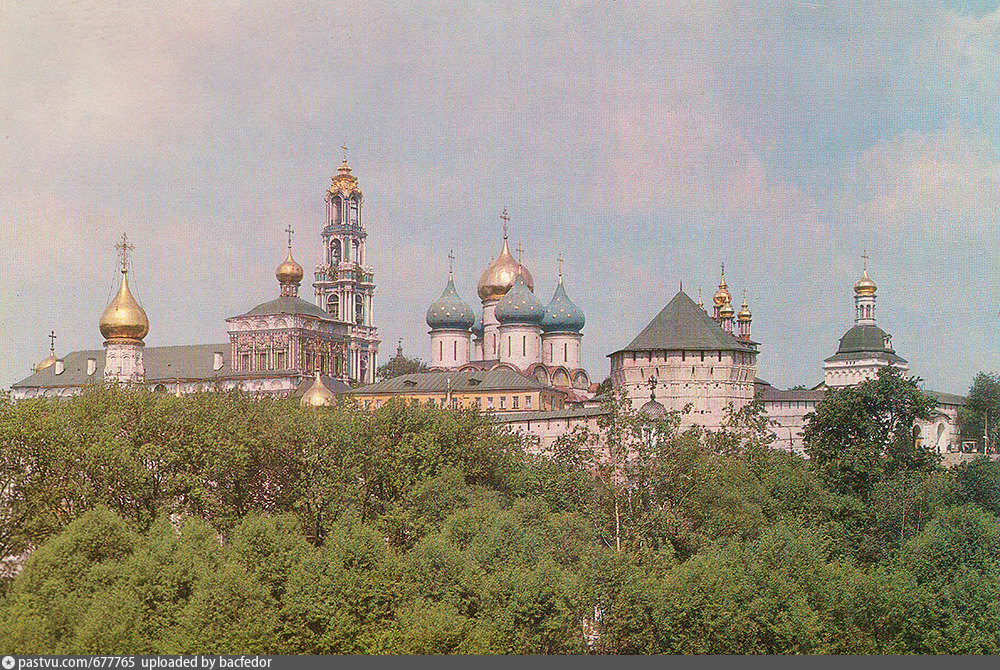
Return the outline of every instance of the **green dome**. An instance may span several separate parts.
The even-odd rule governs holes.
[[[585,318],[582,310],[571,301],[565,291],[561,277],[553,297],[546,308],[546,312],[540,324],[544,332],[579,332],[585,324]]]
[[[433,330],[449,329],[468,330],[473,324],[475,320],[472,310],[458,295],[453,280],[450,276],[448,282],[440,298],[431,304],[426,315],[426,322]]]
[[[501,325],[513,324],[539,325],[545,315],[545,309],[540,302],[528,288],[526,284],[522,273],[518,273],[514,283],[510,289],[498,302],[495,309],[496,318]]]
[[[483,314],[481,309],[476,311],[473,324],[471,328],[473,334],[475,338],[482,338],[484,335]]]
[[[857,325],[848,330],[840,340],[840,344],[837,353],[839,354],[859,352],[883,352],[894,353],[890,345],[890,338],[882,329],[874,325],[868,324],[864,325]]]

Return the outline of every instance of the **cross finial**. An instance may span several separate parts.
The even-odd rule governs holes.
[[[866,248],[863,251],[862,255],[863,261],[863,271],[866,271],[866,267],[868,256]]]
[[[507,239],[508,226],[509,218],[510,218],[507,212],[506,208],[504,208],[500,216],[503,222],[504,239]]]
[[[294,231],[289,223],[285,230],[287,234],[288,244],[288,248],[290,252],[291,249],[291,244],[292,236]]]
[[[50,340],[50,349],[54,354],[54,340],[55,340],[57,336],[55,334],[53,329],[48,336]]]
[[[721,264],[721,274],[724,279],[725,269],[724,260]]]
[[[518,264],[521,265],[523,249],[520,243],[519,243],[517,248],[515,249],[518,253]]]
[[[128,251],[134,249],[133,245],[128,244],[126,232],[125,234],[124,231],[120,242],[114,246],[119,250],[121,261],[121,272],[126,273],[128,269]]]
[[[558,271],[558,277],[561,283],[563,274],[563,259],[561,253],[557,255]]]
[[[453,273],[453,262],[455,258],[453,254],[453,250],[450,250],[448,255],[449,261],[449,277],[451,280]]]
[[[347,154],[348,148],[346,144],[341,144],[341,148],[343,151],[343,163],[346,164],[347,162]]]
[[[651,394],[650,399],[655,401],[655,389],[657,385],[657,381],[655,377],[651,376],[647,381],[647,385],[649,386]]]

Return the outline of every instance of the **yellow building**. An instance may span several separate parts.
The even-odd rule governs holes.
[[[368,409],[379,407],[392,397],[409,402],[429,403],[441,407],[461,408],[476,407],[489,412],[514,412],[560,410],[566,407],[566,393],[537,381],[507,367],[499,367],[486,371],[448,371],[417,373],[404,375],[352,390],[347,394],[356,399],[361,407]]]

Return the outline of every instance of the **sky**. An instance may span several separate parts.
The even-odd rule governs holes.
[[[151,323],[146,346],[226,342],[226,318],[278,296],[274,268],[284,259],[285,226],[294,227],[293,256],[309,270],[320,259],[325,193],[345,146],[364,195],[369,259],[376,273],[375,319],[385,362],[401,337],[406,355],[430,358],[425,310],[446,286],[449,250],[454,250],[456,287],[471,305],[480,273],[501,250],[501,209],[509,211],[511,247],[521,246],[543,304],[554,292],[561,253],[567,293],[586,312],[582,362],[595,382],[609,374],[608,354],[627,345],[679,290],[711,299],[723,264],[737,310],[745,289],[759,346],[758,376],[781,388],[822,381],[822,362],[853,323],[853,291],[867,248],[869,274],[878,284],[878,322],[927,389],[964,394],[978,371],[1000,371],[1000,303],[995,292],[1000,251],[1000,13],[995,2],[868,1],[480,2],[19,2],[0,3],[0,388],[25,378],[49,350],[48,331],[56,331],[56,354],[103,346],[97,320],[117,289],[116,242],[125,231],[135,246],[131,284]]]

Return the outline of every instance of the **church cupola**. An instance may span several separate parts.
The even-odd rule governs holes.
[[[733,333],[733,321],[734,311],[731,302],[731,295],[725,280],[725,270],[723,262],[720,282],[718,288],[713,297],[714,309],[714,319],[729,333]]]
[[[877,284],[867,275],[867,251],[862,254],[863,260],[863,275],[854,285],[856,314],[855,323],[861,325],[876,325],[876,298]]]
[[[293,259],[291,251],[291,236],[293,231],[290,225],[285,229],[288,234],[288,245],[287,258],[276,268],[276,276],[281,287],[280,292],[280,297],[298,297],[299,289],[299,285],[303,277],[303,268]]]
[[[149,332],[149,323],[145,312],[133,296],[128,283],[128,253],[133,247],[128,244],[126,236],[123,232],[122,241],[116,246],[120,250],[122,279],[118,293],[104,311],[101,317],[99,326],[102,334],[105,338],[106,357],[105,372],[105,380],[125,383],[130,382],[140,382],[144,381],[143,339]]]
[[[484,303],[500,300],[512,287],[517,275],[521,274],[529,291],[534,291],[534,283],[531,273],[512,256],[508,244],[507,226],[509,218],[505,208],[500,216],[503,221],[503,242],[501,252],[497,259],[491,262],[481,275],[477,288],[477,293]]]
[[[525,283],[525,279],[523,273],[518,273],[511,288],[496,305],[495,316],[498,322],[498,355],[500,362],[509,364],[524,372],[534,363],[542,361],[541,342],[542,329],[540,325],[546,313],[544,307]]]
[[[34,372],[38,372],[55,364],[58,360],[54,352],[54,341],[56,338],[54,331],[51,331],[48,337],[50,338],[50,354],[37,365]]]
[[[558,257],[559,270],[557,287],[540,323],[541,329],[542,362],[547,365],[562,365],[571,370],[580,367],[582,335],[581,331],[585,323],[584,315],[581,309],[571,301],[566,292],[563,283],[562,258]]]
[[[454,284],[452,263],[454,259],[453,253],[449,253],[449,273],[448,282],[441,296],[431,304],[426,313],[426,321],[431,330],[431,367],[455,368],[470,361],[470,331],[476,320],[472,308],[459,297]]]
[[[562,272],[562,258],[558,259],[560,266],[556,290],[550,302],[546,308],[545,314],[540,324],[544,332],[570,332],[579,333],[585,323],[585,318],[581,309],[570,300],[564,288]]]
[[[743,301],[740,309],[736,316],[738,322],[739,334],[739,338],[743,340],[749,340],[751,337],[751,330],[752,314],[748,306],[746,299],[746,293],[744,289]]]

